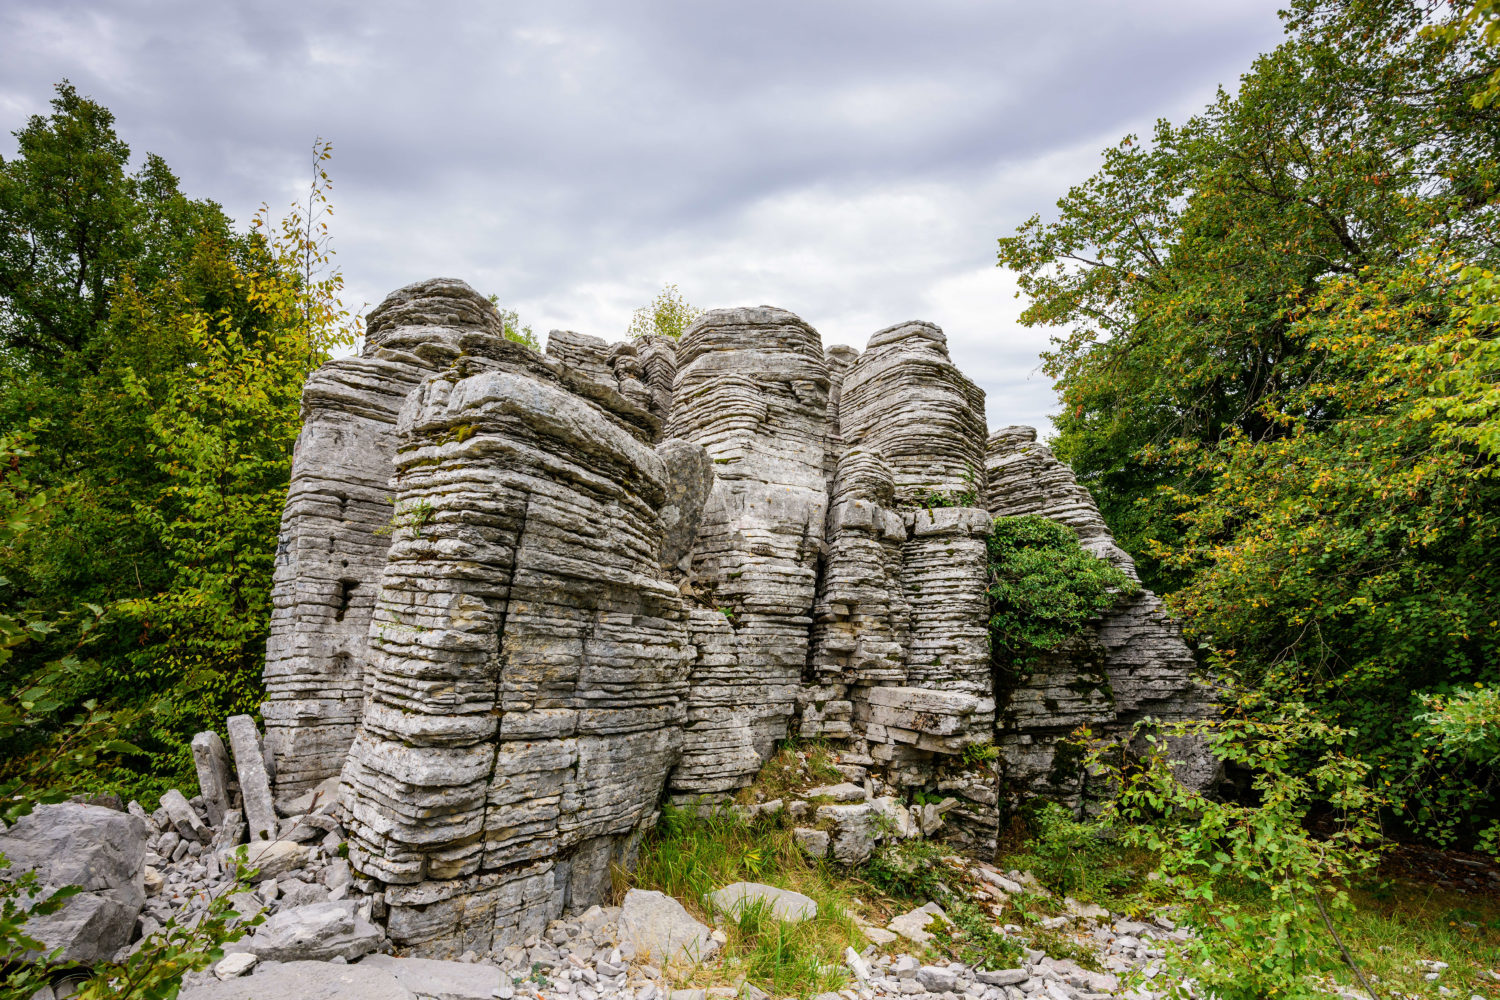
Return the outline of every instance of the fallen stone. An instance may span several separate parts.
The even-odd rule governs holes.
[[[862,984],[868,983],[872,977],[872,971],[868,963],[851,947],[846,947],[844,958],[846,964],[854,974],[857,980]]]
[[[776,919],[794,924],[815,917],[818,911],[817,903],[803,894],[758,883],[737,882],[709,894],[709,900],[713,908],[737,920],[745,909],[758,903],[763,904]]]
[[[695,963],[708,960],[719,948],[708,927],[693,918],[678,901],[663,893],[649,890],[631,889],[626,894],[618,921],[620,945],[631,944],[638,959],[646,956],[665,964]]]
[[[807,800],[827,799],[837,803],[853,803],[866,801],[865,789],[860,785],[846,782],[834,785],[814,787],[803,794]]]
[[[346,902],[327,902],[283,909],[271,916],[247,938],[230,945],[233,949],[249,952],[262,958],[280,962],[325,961],[335,958],[353,960],[374,951],[383,936],[380,930],[352,912],[352,905]]]
[[[979,970],[975,972],[975,977],[979,982],[993,986],[1006,986],[1017,985],[1030,978],[1029,973],[1024,969],[1009,969],[1007,970]]]
[[[416,958],[400,958],[382,954],[371,954],[357,963],[361,967],[372,967],[389,972],[403,985],[414,993],[440,1000],[491,1000],[502,981],[511,982],[495,965]]]
[[[899,935],[882,928],[871,926],[862,926],[861,931],[869,942],[878,946],[885,946],[898,940]]]
[[[0,849],[15,872],[34,870],[41,885],[52,890],[75,884],[83,890],[50,915],[33,917],[25,923],[24,933],[42,942],[48,952],[61,947],[63,960],[88,964],[111,960],[117,951],[129,943],[146,898],[144,886],[147,823],[136,816],[100,806],[60,803],[37,806],[0,835]]]
[[[277,825],[277,816],[272,797],[261,738],[252,717],[245,714],[228,718],[227,725],[251,842],[275,840]]]
[[[221,980],[226,980],[245,975],[259,963],[259,957],[253,954],[245,952],[234,952],[226,956],[215,965],[213,970],[216,977]]]
[[[793,831],[797,844],[805,853],[814,858],[823,858],[827,856],[830,843],[829,834],[825,831],[813,828],[797,827]]]
[[[292,841],[263,841],[239,846],[231,854],[233,859],[241,861],[249,868],[258,870],[252,878],[252,882],[265,882],[302,866],[308,858],[308,847]]]
[[[214,731],[205,731],[195,735],[191,742],[191,750],[209,825],[213,827],[219,827],[230,807],[229,791],[230,781],[228,756],[221,737]]]
[[[390,971],[360,964],[350,965],[316,961],[295,961],[263,965],[251,975],[184,989],[179,995],[180,1000],[416,1000],[417,995],[402,985]]]
[[[184,795],[178,789],[170,789],[161,796],[160,803],[173,827],[183,838],[187,838],[202,844],[208,843],[212,834]]]
[[[947,916],[935,902],[929,902],[923,906],[893,918],[887,926],[889,930],[919,944],[925,944],[932,940],[933,936],[928,929],[930,922],[935,919],[948,922]]]

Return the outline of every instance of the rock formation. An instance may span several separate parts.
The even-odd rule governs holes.
[[[725,800],[750,783],[779,740],[794,734],[833,739],[883,790],[820,806],[805,836],[841,860],[858,860],[882,830],[905,836],[940,826],[976,852],[993,848],[1002,803],[1017,791],[1078,796],[1076,773],[1061,770],[1057,737],[1084,719],[1120,728],[1144,714],[1187,718],[1210,710],[1180,636],[1149,593],[1125,602],[1018,690],[997,692],[988,651],[986,539],[994,516],[1038,512],[1073,526],[1090,550],[1128,567],[1085,492],[1031,435],[1012,428],[986,440],[982,392],[951,363],[941,329],[915,321],[877,332],[865,352],[825,346],[800,317],[768,306],[706,312],[677,342],[657,336],[617,345],[577,333],[553,331],[544,356],[503,339],[496,312],[463,282],[435,280],[401,288],[374,312],[362,356],[332,361],[309,380],[279,556],[264,716],[277,800],[284,803],[340,773],[350,863],[379,903],[368,911],[399,948],[437,957],[499,948],[605,896],[611,864],[628,864],[665,797],[682,804]],[[909,811],[902,799],[918,789],[950,798]],[[967,752],[995,742],[1001,759]]]

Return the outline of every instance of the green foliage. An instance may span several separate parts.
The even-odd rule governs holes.
[[[710,923],[706,895],[735,881],[757,881],[803,893],[819,904],[817,917],[795,924],[783,924],[762,907],[747,905],[725,929],[728,935],[719,978],[745,977],[749,982],[777,996],[808,996],[837,989],[845,983],[842,958],[845,947],[864,948],[864,937],[850,915],[855,887],[824,862],[814,862],[800,849],[784,816],[760,817],[748,824],[733,810],[717,809],[702,815],[668,806],[643,846],[634,872],[616,871],[617,886],[655,889],[673,896]]]
[[[40,884],[34,872],[24,871],[0,879],[0,993],[7,997],[29,997],[49,984],[49,967],[60,961],[61,949],[45,953],[43,943],[25,933],[25,925],[32,916],[45,916],[56,912],[81,889],[76,886],[63,887],[52,893]],[[4,855],[0,853],[0,872],[9,869],[10,865]]]
[[[945,900],[954,894],[948,883],[949,872],[942,860],[952,850],[937,843],[923,840],[887,842],[876,850],[861,868],[861,877],[886,894],[901,900],[921,904],[934,900]]]
[[[1349,750],[1370,766],[1404,826],[1439,843],[1464,842],[1499,815],[1494,763],[1442,756],[1420,734],[1421,695],[1500,678],[1500,576],[1492,570],[1500,529],[1500,402],[1494,247],[1500,244],[1500,120],[1488,90],[1500,71],[1500,54],[1483,40],[1495,30],[1495,7],[1487,2],[1432,5],[1299,0],[1286,15],[1287,40],[1257,61],[1238,87],[1180,126],[1160,121],[1147,143],[1130,136],[1105,154],[1102,170],[1063,197],[1055,222],[1033,219],[1000,244],[1000,263],[1013,268],[1030,300],[1024,320],[1061,329],[1045,362],[1063,394],[1056,451],[1077,469],[1148,584],[1162,592],[1222,675],[1261,695],[1246,710],[1272,717],[1283,702],[1305,703],[1325,723],[1348,730]]]
[[[635,310],[626,334],[633,339],[651,335],[659,335],[677,339],[703,311],[686,302],[675,283],[667,283],[650,304]]]
[[[990,615],[988,624],[992,653],[998,665],[1013,672],[1020,672],[1040,654],[1057,648],[1077,634],[1091,619],[1113,606],[1120,597],[1137,589],[1133,581],[1113,565],[1083,550],[1072,530],[1045,517],[1033,516],[997,518],[987,543],[989,579],[988,595]]]
[[[1110,831],[1096,822],[1086,822],[1076,819],[1070,810],[1057,802],[1038,802],[1026,817],[1033,836],[1022,852],[1007,857],[1007,864],[1031,873],[1049,891],[1088,902],[1100,902],[1113,908],[1126,909],[1119,902],[1125,890],[1137,887],[1139,880],[1123,857],[1124,846],[1109,836]]]
[[[230,895],[249,888],[245,869],[240,867],[237,878],[230,886],[211,898],[205,911],[186,919],[171,917],[163,928],[145,940],[137,950],[122,962],[100,965],[75,996],[80,1000],[175,1000],[184,974],[206,968],[224,956],[224,946],[242,938],[247,931],[263,922],[264,914],[243,921],[231,905]]]
[[[23,777],[31,789],[113,790],[151,800],[154,790],[192,774],[187,738],[257,704],[277,530],[298,426],[300,385],[334,347],[351,342],[357,326],[337,300],[342,280],[329,266],[327,142],[314,145],[309,195],[277,226],[263,209],[246,234],[237,234],[216,204],[187,200],[159,157],[129,176],[129,148],[115,135],[108,111],[62,84],[50,117],[35,116],[17,135],[21,156],[0,166],[0,321],[0,424],[10,463],[0,505],[17,530],[0,542],[0,612],[10,621],[47,624],[0,662],[0,686],[22,695],[2,707],[0,778]]]
[[[502,320],[504,338],[525,346],[538,353],[542,353],[542,346],[532,327],[521,322],[518,311],[504,308],[499,305],[498,295],[492,293],[488,298],[491,304],[495,305]]]
[[[1100,819],[1114,827],[1122,842],[1158,854],[1158,870],[1183,904],[1189,921],[1200,933],[1174,956],[1174,974],[1196,978],[1205,989],[1227,1000],[1318,996],[1323,991],[1307,976],[1335,969],[1339,956],[1325,929],[1333,926],[1330,915],[1350,913],[1349,879],[1372,868],[1379,832],[1374,818],[1377,801],[1366,785],[1368,766],[1340,752],[1347,733],[1323,723],[1300,706],[1287,706],[1275,721],[1229,721],[1157,725],[1146,719],[1134,732],[1147,747],[1145,760],[1131,760],[1119,744],[1093,743],[1087,762],[1120,789]],[[1171,760],[1170,739],[1203,738],[1221,760],[1247,768],[1253,775],[1254,805],[1218,801],[1178,783]],[[1331,807],[1331,829],[1314,836],[1308,829],[1313,812]],[[1258,901],[1253,906],[1219,891],[1225,882],[1249,888]]]
[[[844,780],[843,774],[836,768],[834,754],[826,744],[820,741],[808,741],[792,738],[783,741],[772,756],[762,766],[749,792],[762,795],[767,799],[781,798],[791,793],[813,787],[837,783]]]
[[[991,738],[979,742],[969,743],[964,746],[961,758],[963,765],[967,767],[974,767],[992,764],[1000,759],[1000,750]]]

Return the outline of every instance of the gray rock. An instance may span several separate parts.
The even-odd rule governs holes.
[[[647,956],[662,964],[689,964],[708,960],[718,949],[719,944],[712,936],[709,928],[689,915],[678,901],[660,892],[631,888],[626,894],[618,921],[618,928],[621,945],[631,945],[637,958]]]
[[[305,864],[308,857],[308,847],[292,841],[261,841],[237,847],[231,856],[257,872],[251,879],[255,882],[272,880]]]
[[[28,919],[24,932],[42,942],[48,951],[61,947],[63,960],[90,964],[109,960],[130,941],[146,898],[144,883],[147,825],[140,817],[99,806],[66,803],[38,806],[0,835],[0,852],[8,858],[12,871],[35,871],[41,885],[51,890],[73,885],[84,891],[66,901],[57,913]]]
[[[949,921],[945,913],[935,902],[929,902],[923,906],[895,917],[888,924],[889,930],[918,944],[925,944],[932,940],[932,935],[928,929],[932,920]]]
[[[352,906],[346,902],[326,902],[282,909],[271,916],[249,936],[231,945],[233,949],[253,953],[262,959],[281,962],[326,961],[337,957],[348,961],[375,951],[382,937],[380,930],[354,914]]]
[[[230,779],[228,754],[219,733],[206,731],[195,735],[191,742],[191,749],[209,826],[219,828],[230,807],[229,789]]]
[[[765,907],[776,919],[795,924],[815,917],[818,911],[818,904],[804,894],[759,883],[737,882],[709,894],[710,905],[717,911],[737,919],[746,907],[758,904]]]
[[[979,970],[975,972],[975,977],[979,982],[993,986],[1005,986],[1018,985],[1029,978],[1029,973],[1023,969],[1009,969],[1007,970]]]
[[[661,457],[666,471],[666,496],[661,512],[664,534],[661,562],[668,566],[675,566],[689,554],[696,538],[703,511],[714,483],[714,465],[708,454],[701,445],[670,437],[655,447]]]
[[[416,994],[402,985],[390,971],[360,964],[342,965],[318,961],[293,961],[284,963],[268,963],[258,967],[253,975],[182,989],[179,1000],[312,1000],[416,1000]]]
[[[389,972],[403,985],[414,993],[442,1000],[491,1000],[503,980],[510,984],[510,980],[494,965],[413,958],[399,958],[381,954],[372,954],[361,960],[358,966],[375,968]]]
[[[933,966],[923,966],[916,971],[916,979],[923,987],[932,992],[948,992],[956,989],[959,981],[956,971],[948,968]]]
[[[212,834],[184,795],[177,789],[170,789],[161,796],[161,805],[173,827],[183,838],[187,838],[202,844],[208,843]]]
[[[813,828],[797,827],[793,831],[797,844],[805,853],[814,858],[821,858],[826,857],[829,849],[830,841],[829,834],[825,831]]]
[[[234,952],[227,955],[214,965],[213,970],[215,976],[221,980],[227,980],[248,974],[259,962],[258,956],[244,952]]]
[[[253,720],[249,715],[232,716],[226,722],[235,763],[250,840],[253,842],[275,840],[277,828],[277,818],[266,768],[262,740]]]

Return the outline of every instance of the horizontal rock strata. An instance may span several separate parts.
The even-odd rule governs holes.
[[[865,351],[823,347],[816,331],[794,314],[768,306],[708,311],[677,341],[655,335],[615,344],[571,331],[552,331],[544,356],[505,339],[494,307],[462,282],[440,279],[402,288],[372,313],[364,353],[328,364],[310,379],[278,561],[264,713],[271,768],[259,768],[254,725],[236,723],[236,773],[262,868],[302,858],[329,775],[343,774],[338,816],[370,919],[402,950],[434,957],[494,952],[606,897],[612,865],[629,866],[664,797],[700,804],[726,800],[749,784],[789,734],[833,740],[864,783],[835,786],[797,835],[808,851],[853,864],[884,837],[937,833],[975,851],[992,849],[1007,797],[1024,791],[1077,798],[1078,775],[1057,740],[1081,720],[1119,731],[1144,714],[1185,719],[1211,710],[1185,645],[1153,594],[1134,595],[1012,689],[997,692],[988,650],[987,541],[993,515],[1042,514],[1072,526],[1088,549],[1133,573],[1086,492],[1028,429],[1008,428],[985,441],[984,394],[952,364],[940,329],[914,321],[876,332]],[[223,811],[224,756],[204,742],[205,808]],[[1192,774],[1213,772],[1201,748],[1182,748]],[[307,814],[284,831],[274,808]]]

